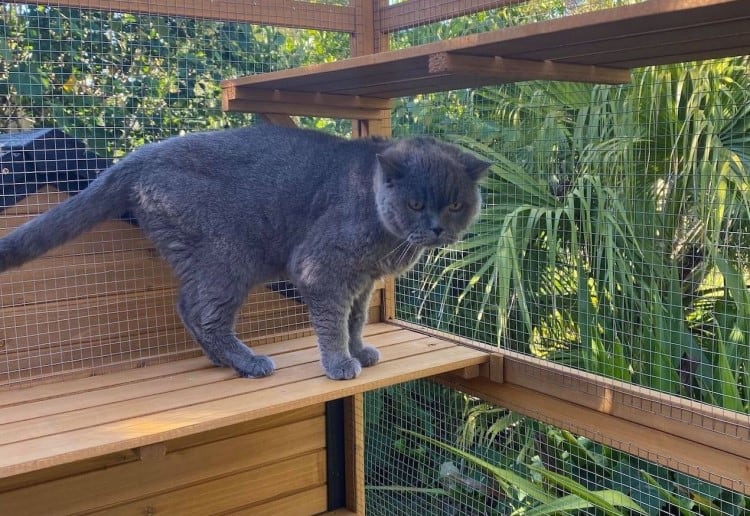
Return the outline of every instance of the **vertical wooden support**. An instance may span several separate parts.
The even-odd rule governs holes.
[[[389,49],[389,42],[387,34],[383,34],[381,28],[381,15],[383,10],[388,4],[387,0],[354,0],[353,4],[355,8],[355,31],[352,35],[350,48],[352,57],[382,52]],[[365,120],[352,120],[352,127],[353,137],[359,137],[378,136],[387,137],[391,136],[391,110],[383,110],[380,118]],[[395,281],[393,277],[385,278],[385,287],[382,291],[383,298],[381,304],[381,320],[386,321],[395,318]]]
[[[361,392],[344,399],[345,436],[346,464],[346,505],[347,509],[359,515],[365,515],[365,478],[364,453],[365,449],[364,440],[364,396]]]
[[[289,116],[284,114],[268,113],[259,113],[260,118],[266,122],[270,124],[286,127],[296,128],[297,126],[293,119]]]

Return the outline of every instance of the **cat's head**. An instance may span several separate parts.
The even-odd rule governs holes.
[[[377,170],[375,176],[375,193],[379,217],[386,229],[395,236],[419,247],[435,247],[453,243],[460,239],[478,213],[481,203],[478,187],[478,181],[484,177],[490,164],[462,151],[457,147],[429,138],[412,138],[393,142],[389,147],[377,156]]]

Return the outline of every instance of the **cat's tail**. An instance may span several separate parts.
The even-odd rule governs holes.
[[[128,171],[119,171],[116,164],[112,169],[107,170],[82,191],[37,217],[27,222],[0,240],[0,272],[19,266],[72,239],[107,218],[118,216],[127,211],[130,204],[131,191]]]

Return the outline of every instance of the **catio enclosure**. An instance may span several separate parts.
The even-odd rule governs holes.
[[[107,165],[142,144],[182,133],[256,123],[292,124],[354,137],[427,134],[457,143],[496,164],[482,188],[486,206],[465,241],[429,255],[407,276],[378,284],[365,334],[383,353],[383,361],[353,381],[335,382],[324,378],[304,305],[289,282],[272,283],[250,295],[236,323],[239,336],[276,360],[278,371],[266,379],[244,380],[211,365],[185,332],[173,307],[176,288],[171,274],[127,212],[32,263],[0,275],[0,514],[314,514],[329,511],[376,514],[553,514],[746,515],[750,508],[750,2],[739,0],[404,0],[319,0],[68,1],[41,4],[3,3],[0,12],[0,236],[83,188]]]

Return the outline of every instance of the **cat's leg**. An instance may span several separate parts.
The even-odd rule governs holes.
[[[208,357],[215,365],[234,368],[241,377],[254,378],[270,375],[274,370],[274,364],[269,357],[255,354],[237,338],[234,332],[234,319],[246,296],[248,289],[241,286],[241,282],[231,281],[224,275],[219,274],[209,276],[211,281],[194,278],[189,278],[184,281],[180,289],[178,310],[186,327],[201,346]]]
[[[354,296],[361,290],[364,282],[355,278],[347,278],[343,271],[329,268],[330,262],[326,263],[322,260],[301,259],[296,261],[289,271],[292,281],[299,290],[309,309],[311,322],[316,333],[322,364],[327,376],[332,379],[352,379],[360,374],[362,367],[358,359],[352,356],[349,349],[349,317]]]
[[[358,359],[352,356],[349,350],[349,343],[348,320],[352,301],[337,291],[331,291],[327,289],[307,289],[303,294],[310,312],[310,317],[317,336],[322,365],[328,377],[336,380],[351,379],[356,377],[360,374],[362,367]]]
[[[380,358],[380,353],[375,347],[367,345],[363,342],[362,334],[364,326],[367,322],[370,300],[372,294],[373,286],[371,283],[357,295],[355,297],[350,311],[348,327],[349,331],[349,350],[351,355],[359,360],[360,364],[364,367],[368,367],[376,364]]]

